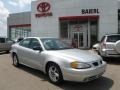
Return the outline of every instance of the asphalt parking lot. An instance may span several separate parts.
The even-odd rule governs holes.
[[[120,90],[120,60],[118,59],[111,59],[107,60],[107,62],[108,64],[106,73],[100,78],[94,81],[93,81],[86,83],[82,83],[68,82],[64,82],[64,84],[58,86],[53,84],[49,83],[47,77],[41,72],[37,70],[32,69],[25,66],[20,66],[22,67],[17,68],[12,65],[12,60],[9,54],[7,54],[3,52],[4,53],[0,53],[0,90]]]

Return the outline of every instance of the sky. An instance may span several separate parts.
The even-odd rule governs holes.
[[[7,17],[10,15],[8,14],[20,12],[30,11],[31,9],[31,1],[36,1],[34,0],[0,0],[0,37],[3,36],[7,36]]]

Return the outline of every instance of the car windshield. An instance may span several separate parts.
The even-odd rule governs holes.
[[[110,35],[112,36],[108,36],[107,41],[108,42],[115,42],[119,40],[120,40],[120,35]]]
[[[64,42],[58,39],[52,38],[44,38],[46,39],[41,39],[42,42],[46,50],[59,50],[68,49],[72,49],[72,47]]]

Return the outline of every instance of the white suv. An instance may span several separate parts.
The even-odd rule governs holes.
[[[99,44],[99,46],[98,50],[99,54],[103,57],[120,57],[120,34],[112,34],[110,35],[106,35],[104,36]]]

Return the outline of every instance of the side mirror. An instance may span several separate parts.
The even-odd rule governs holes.
[[[34,45],[33,50],[37,50],[35,51],[39,50],[37,51],[42,51],[42,47],[40,46],[35,46]]]

